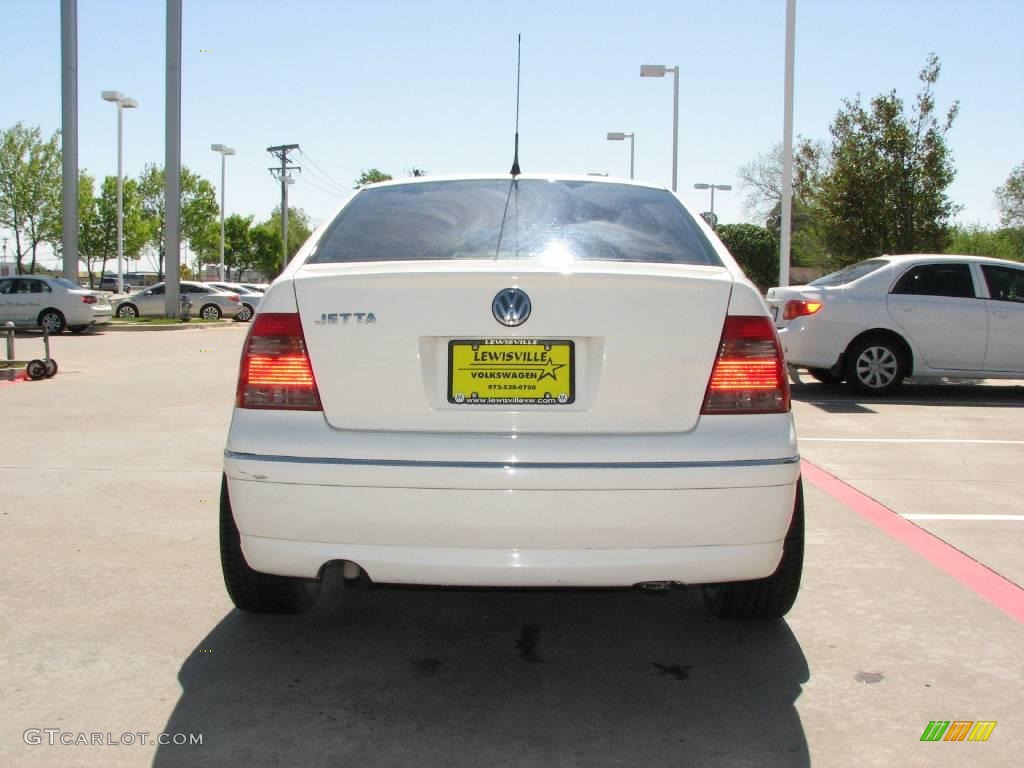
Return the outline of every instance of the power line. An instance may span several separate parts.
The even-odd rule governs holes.
[[[338,182],[324,169],[312,158],[306,153],[300,150],[300,154],[315,168],[319,170],[321,174],[326,177],[324,180],[340,189],[345,189],[348,191],[346,187]]]

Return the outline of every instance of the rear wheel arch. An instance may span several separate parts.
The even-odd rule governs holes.
[[[867,338],[872,337],[888,340],[897,345],[900,349],[908,376],[913,374],[914,358],[913,351],[909,343],[900,333],[888,328],[874,328],[863,332],[854,337],[848,344],[843,353],[842,359],[837,367],[842,371],[845,367],[845,361],[850,350],[859,342]]]

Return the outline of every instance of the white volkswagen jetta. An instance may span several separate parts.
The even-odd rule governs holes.
[[[313,235],[267,292],[243,348],[235,409],[227,442],[221,502],[221,556],[227,589],[237,607],[252,612],[300,612],[314,601],[325,566],[341,563],[346,579],[377,583],[509,587],[596,587],[704,585],[707,604],[717,616],[773,619],[789,611],[799,588],[803,548],[803,515],[797,448],[782,353],[764,301],[713,233],[667,189],[605,179],[522,176],[413,179],[365,187]]]

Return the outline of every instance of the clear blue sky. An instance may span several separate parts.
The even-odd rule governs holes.
[[[628,174],[628,143],[605,141],[607,131],[636,132],[636,178],[668,185],[671,173],[671,79],[640,79],[640,64],[680,65],[680,192],[704,210],[708,193],[692,190],[694,182],[732,183],[735,190],[716,195],[716,211],[724,223],[745,220],[736,169],[781,140],[785,0],[648,0],[633,7],[624,2],[494,2],[453,0],[359,3],[336,0],[184,0],[182,157],[185,164],[219,186],[219,158],[208,145],[225,142],[239,153],[228,160],[227,211],[266,217],[278,201],[279,189],[266,168],[274,163],[266,146],[297,142],[305,154],[295,158],[304,169],[292,189],[292,202],[320,221],[340,202],[362,168],[378,167],[397,176],[413,165],[433,174],[509,170],[512,146],[516,33],[523,33],[521,160],[523,171]],[[795,130],[804,137],[824,139],[842,99],[896,90],[910,106],[918,86],[917,75],[930,51],[938,53],[944,69],[936,91],[940,111],[959,98],[961,113],[948,137],[959,173],[950,191],[965,223],[997,224],[992,191],[1024,157],[1024,2],[1016,0],[797,0]],[[97,177],[116,174],[116,109],[100,99],[100,90],[115,89],[139,100],[139,109],[126,112],[125,173],[136,176],[147,162],[163,163],[165,3],[160,0],[78,0],[80,165]],[[0,0],[5,32],[0,61],[0,128],[22,121],[49,134],[60,127],[60,24],[58,0]]]

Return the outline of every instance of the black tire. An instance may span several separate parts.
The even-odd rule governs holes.
[[[141,316],[138,309],[134,304],[128,303],[122,303],[117,310],[117,316],[122,319],[135,319]]]
[[[233,517],[226,478],[222,476],[222,485],[220,499],[220,551],[223,577],[227,591],[234,605],[241,610],[256,614],[295,614],[304,612],[316,602],[320,588],[320,579],[304,579],[280,576],[258,572],[249,567],[242,552],[239,533]]]
[[[69,326],[69,330],[74,334],[81,334],[89,330],[91,326],[87,325],[78,325],[74,326]]]
[[[57,374],[58,370],[58,366],[56,361],[51,358],[46,361],[44,365],[45,367],[45,378],[53,378]]]
[[[38,325],[44,327],[50,335],[58,335],[62,333],[67,326],[63,314],[59,311],[53,308],[49,308],[42,311],[38,317]]]
[[[46,376],[46,364],[41,360],[37,359],[33,359],[26,364],[26,374],[30,380],[43,380]]]
[[[802,480],[798,480],[793,515],[784,541],[782,558],[775,572],[766,578],[756,580],[708,585],[703,588],[706,608],[715,616],[727,619],[748,619],[773,620],[781,618],[790,610],[796,599],[800,587],[804,549],[804,512]]]
[[[807,370],[810,376],[819,382],[826,385],[833,386],[841,384],[843,380],[841,377],[834,374],[828,369],[818,368],[808,368]]]
[[[240,322],[246,322],[250,321],[255,313],[254,308],[248,304],[243,304],[241,309],[234,319]]]
[[[882,335],[870,335],[855,340],[847,350],[845,357],[846,382],[856,391],[862,394],[872,396],[883,396],[890,393],[900,385],[907,374],[908,365],[903,347],[890,337]]]
[[[222,314],[220,308],[214,304],[207,304],[202,306],[199,313],[199,317],[204,320],[219,320]]]

